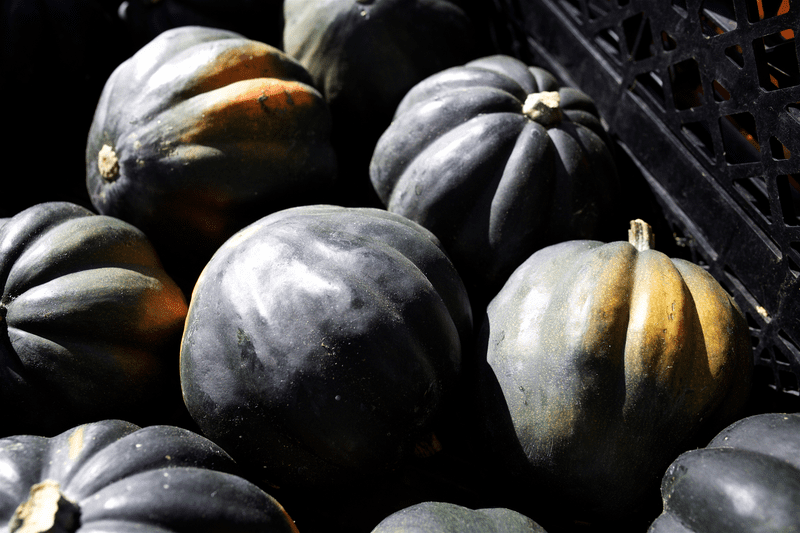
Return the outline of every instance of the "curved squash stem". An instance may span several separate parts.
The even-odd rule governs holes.
[[[630,228],[628,231],[628,242],[632,244],[639,252],[655,248],[655,236],[652,231],[652,227],[644,221],[640,219],[637,219],[630,221]]]

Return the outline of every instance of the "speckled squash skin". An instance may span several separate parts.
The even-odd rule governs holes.
[[[433,235],[417,225],[381,209],[305,206],[277,212],[241,230],[220,248],[201,275],[191,299],[181,350],[181,379],[186,406],[201,430],[240,461],[252,465],[254,474],[280,487],[315,487],[332,484],[341,486],[383,471],[410,457],[418,443],[428,442],[434,417],[459,378],[463,345],[470,341],[472,320],[464,285]]]
[[[204,437],[180,427],[161,425],[142,427],[120,420],[103,420],[81,425],[49,438],[28,435],[12,436],[0,439],[0,519],[8,532],[50,531],[54,533],[122,532],[202,532],[239,531],[245,533],[298,533],[291,519],[276,500],[240,475],[237,465],[225,451]]]
[[[800,531],[800,414],[764,413],[750,416],[735,422],[718,434],[707,446],[683,453],[669,466],[662,480],[661,490],[664,512],[653,523],[647,533],[707,533],[794,532]]]
[[[502,508],[471,509],[463,506],[446,502],[429,501],[419,503],[398,511],[384,519],[373,529],[371,533],[406,533],[410,532],[423,533],[546,533],[545,529],[531,519],[513,510]]]
[[[397,108],[393,120],[376,145],[370,165],[370,177],[377,194],[388,210],[406,216],[437,234],[470,288],[483,288],[489,299],[518,265],[540,247],[570,239],[597,238],[605,216],[609,214],[619,187],[616,169],[606,133],[591,98],[576,89],[561,86],[550,72],[505,55],[492,55],[429,76],[409,90]],[[533,95],[548,95],[557,99],[544,115],[532,107]]]
[[[518,467],[521,478],[535,479],[551,499],[579,517],[621,517],[657,494],[658,481],[671,461],[700,438],[708,438],[738,416],[748,397],[753,363],[748,328],[740,310],[718,282],[698,265],[649,249],[640,251],[630,243],[577,240],[546,247],[530,256],[514,273],[489,306],[480,334],[482,365],[481,388],[496,454]]]
[[[179,384],[175,370],[187,304],[182,292],[165,272],[151,244],[140,230],[119,219],[95,214],[85,208],[62,201],[35,205],[0,224],[0,401],[4,407],[0,423],[0,436],[24,433],[52,435],[77,424],[101,418],[126,416],[142,423],[167,420],[181,407]]]
[[[191,265],[189,290],[209,256],[234,232],[272,211],[323,199],[334,184],[337,170],[336,158],[330,143],[330,113],[322,96],[311,84],[311,78],[302,66],[278,49],[229,31],[193,26],[166,30],[117,68],[106,83],[96,110],[86,148],[86,181],[92,204],[100,213],[122,218],[146,232],[176,277]]]

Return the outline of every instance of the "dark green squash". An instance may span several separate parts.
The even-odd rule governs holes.
[[[738,417],[748,398],[753,363],[747,324],[737,305],[708,272],[687,260],[671,259],[638,240],[627,242],[569,241],[540,249],[518,268],[490,304],[480,333],[481,373],[481,396],[485,409],[480,427],[490,427],[489,446],[493,454],[523,481],[534,483],[546,502],[567,508],[574,516],[601,520],[625,516],[657,497],[658,480],[674,457],[714,434]]]
[[[376,192],[387,209],[416,221],[439,237],[474,295],[480,290],[489,298],[519,264],[540,247],[569,239],[598,238],[598,229],[612,210],[619,183],[609,142],[591,98],[576,89],[561,86],[551,73],[508,56],[498,55],[485,57],[433,74],[410,89],[397,108],[393,121],[375,146],[369,173]]]
[[[648,533],[711,533],[800,532],[800,414],[765,413],[754,415],[735,422],[721,432],[705,447],[685,452],[670,465],[663,477],[661,488],[664,512],[652,524]]]
[[[454,0],[286,0],[284,4],[284,50],[299,61],[309,72],[331,108],[334,134],[333,139],[342,169],[343,186],[340,203],[352,206],[380,206],[369,182],[368,170],[370,158],[376,142],[391,121],[396,107],[409,89],[428,76],[448,67],[461,64],[480,55],[473,23],[463,9]]]
[[[371,533],[546,533],[544,529],[533,520],[511,509],[499,508],[472,509],[456,504],[443,502],[422,502],[393,513],[382,521],[373,529]]]
[[[120,218],[140,228],[150,238],[172,275],[190,290],[198,274],[215,250],[234,232],[274,210],[321,200],[331,190],[336,178],[336,158],[330,143],[330,113],[322,96],[313,86],[305,69],[278,49],[226,30],[189,26],[165,31],[116,69],[106,84],[98,104],[86,146],[86,182],[92,204],[100,213]]]
[[[257,475],[280,487],[316,487],[332,484],[342,485],[383,472],[412,455],[418,443],[429,441],[434,419],[459,377],[462,353],[471,337],[471,311],[463,284],[434,236],[419,226],[383,209],[318,206],[298,207],[274,213],[239,231],[220,248],[202,273],[192,296],[183,339],[180,366],[184,400],[199,428],[241,462],[252,465]]]
[[[144,428],[119,420],[103,420],[78,426],[51,438],[27,435],[11,436],[0,439],[0,519],[9,533],[85,533],[101,531],[109,533],[140,532],[208,532],[235,531],[245,533],[298,533],[291,519],[276,500],[240,475],[236,464],[224,450],[199,434],[174,426],[149,426]]]
[[[137,421],[170,420],[181,406],[176,368],[182,330],[188,302],[172,279],[166,274],[153,248],[141,231],[117,218],[97,215],[75,204],[53,202],[36,205],[0,224],[0,402],[4,406],[0,426],[0,436],[23,433],[52,435],[80,423],[102,418],[125,416]]]

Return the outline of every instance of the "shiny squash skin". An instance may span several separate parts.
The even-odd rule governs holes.
[[[377,142],[370,165],[370,178],[379,197],[388,210],[407,217],[437,234],[467,283],[481,287],[491,296],[519,264],[538,248],[564,240],[598,238],[598,229],[609,214],[619,188],[617,172],[607,136],[591,98],[576,89],[561,86],[550,72],[509,56],[493,54],[430,76],[410,89],[396,109],[394,120]],[[525,108],[530,96],[556,93],[559,100],[551,117],[539,116]]]
[[[5,531],[57,531],[63,533],[99,531],[118,533],[128,532],[239,531],[246,533],[296,533],[297,529],[281,505],[261,489],[241,476],[236,464],[224,450],[204,437],[176,426],[160,425],[141,427],[122,420],[108,419],[80,425],[50,438],[28,435],[16,435],[0,439],[0,520],[9,526]],[[59,505],[59,513],[54,517],[52,506]],[[47,519],[56,524],[47,530]]]
[[[194,278],[216,249],[237,230],[272,211],[324,198],[335,182],[337,170],[336,157],[330,144],[331,115],[322,96],[312,85],[306,69],[278,49],[226,30],[189,26],[164,31],[115,70],[104,87],[89,134],[86,151],[86,179],[92,204],[100,213],[124,219],[146,232],[168,266],[178,268],[192,262]]]
[[[628,242],[605,243],[582,240],[551,245],[533,254],[514,273],[489,306],[481,331],[482,389],[489,414],[505,413],[505,422],[493,425],[498,450],[509,458],[514,456],[523,474],[537,480],[562,503],[580,515],[605,517],[621,516],[657,494],[658,481],[671,460],[698,440],[709,437],[736,418],[748,399],[753,361],[748,328],[739,307],[710,274],[692,263],[649,249],[640,251]],[[500,421],[501,415],[488,418],[490,424]]]
[[[439,501],[424,501],[400,510],[385,518],[370,533],[406,533],[410,532],[427,533],[547,533],[540,525],[526,516],[507,508],[487,508],[473,509],[452,503]]]
[[[663,477],[661,488],[663,512],[652,524],[647,533],[705,533],[800,532],[800,415],[793,413],[761,413],[736,421],[722,431],[704,447],[684,452],[670,465]]]
[[[463,284],[435,238],[418,225],[380,209],[328,206],[303,206],[274,213],[241,230],[220,248],[204,270],[192,296],[183,339],[180,362],[184,402],[203,433],[219,443],[239,461],[253,466],[255,474],[278,486],[313,487],[347,483],[385,471],[410,456],[418,443],[429,439],[434,417],[459,378],[463,346],[470,340],[472,325],[471,311]]]
[[[80,423],[99,418],[126,415],[142,421],[167,420],[159,417],[180,406],[179,384],[173,369],[177,363],[180,338],[188,302],[173,280],[166,274],[152,246],[140,230],[119,219],[99,215],[74,204],[55,202],[36,205],[7,220],[0,228],[0,324],[3,334],[0,343],[0,398],[4,407],[0,435],[28,433],[51,435]]]

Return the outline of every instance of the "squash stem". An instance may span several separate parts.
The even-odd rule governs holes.
[[[544,91],[541,92],[529,94],[523,104],[522,112],[529,119],[538,123],[545,127],[549,127],[558,123],[562,120],[563,116],[560,105],[561,101],[560,94],[556,91]]]
[[[117,155],[111,146],[104,144],[98,154],[98,169],[103,179],[107,181],[114,181],[119,175],[119,161]]]
[[[52,480],[46,480],[31,487],[29,498],[17,507],[7,527],[10,533],[72,533],[79,528],[80,509],[78,505],[66,498],[61,491],[59,483]]]
[[[630,228],[628,231],[628,242],[634,246],[639,252],[655,248],[655,236],[650,225],[641,219],[638,219],[630,221]]]

